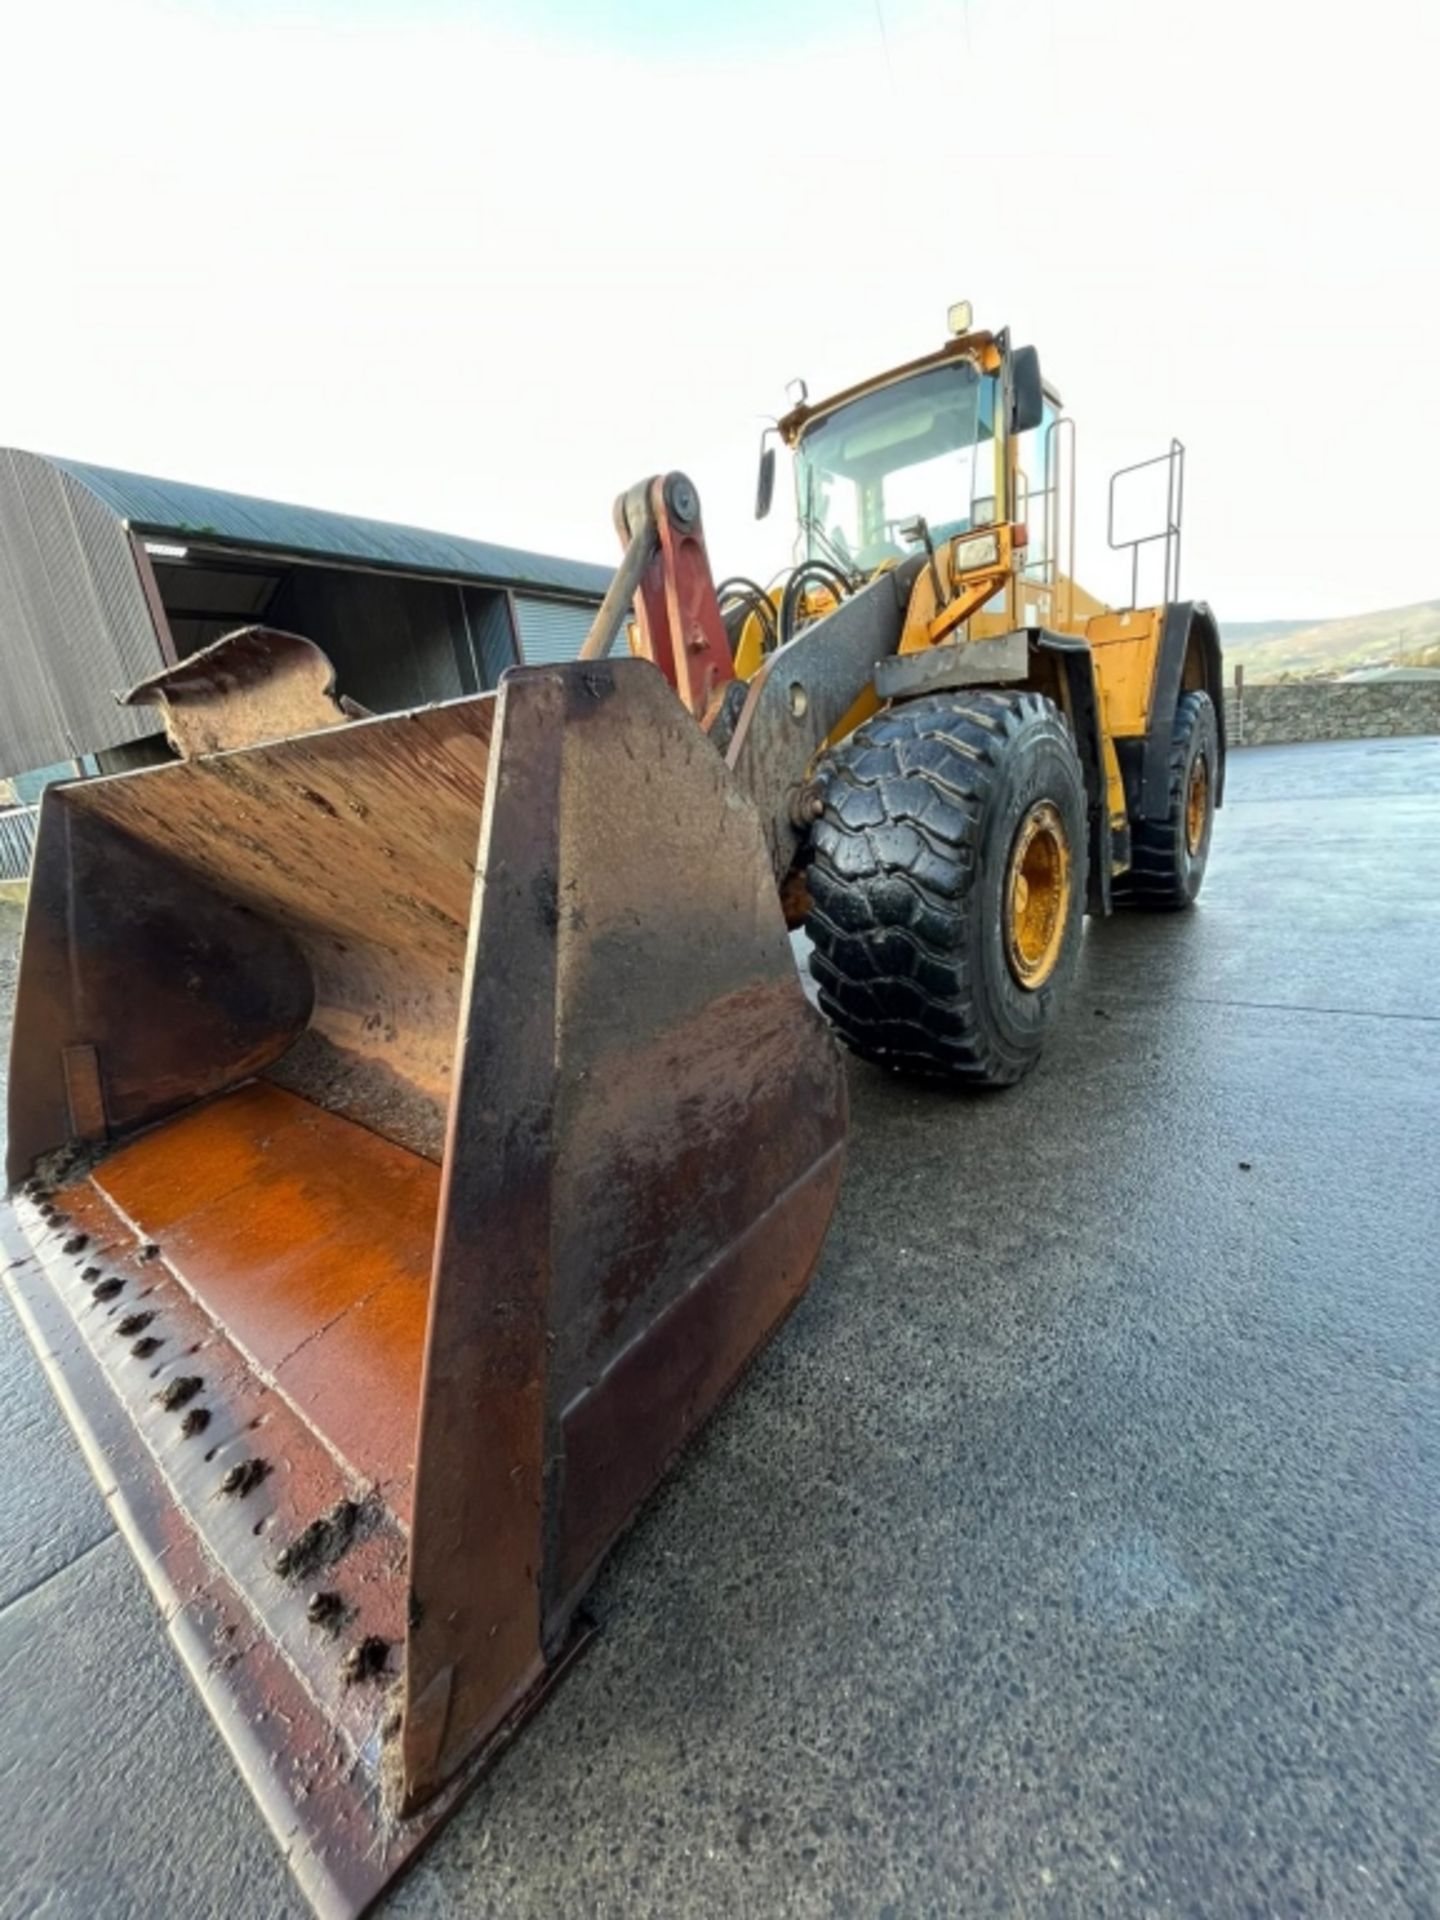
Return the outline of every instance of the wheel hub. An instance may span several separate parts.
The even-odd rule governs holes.
[[[1209,775],[1207,762],[1203,754],[1196,758],[1191,768],[1186,801],[1186,849],[1192,858],[1199,852],[1205,833],[1209,808]]]
[[[1037,990],[1050,978],[1058,962],[1065,937],[1072,884],[1072,862],[1068,834],[1056,806],[1047,800],[1033,805],[1020,823],[1011,852],[1004,894],[1005,942],[1008,965],[1016,981],[1026,990]]]

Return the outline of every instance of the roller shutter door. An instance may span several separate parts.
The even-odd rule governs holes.
[[[572,660],[576,658],[593,622],[595,607],[516,595],[515,604],[524,662],[531,665]]]

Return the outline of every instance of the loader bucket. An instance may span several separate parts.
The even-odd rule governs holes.
[[[601,1560],[667,1466],[805,1289],[837,1195],[845,1128],[844,1080],[832,1040],[803,998],[755,809],[651,664],[633,660],[514,671],[498,694],[247,744],[46,794],[24,935],[10,1085],[8,1174],[25,1245],[9,1280],[26,1324],[197,1683],[310,1898],[322,1913],[353,1914],[367,1907],[540,1697],[584,1634],[579,1604]]]

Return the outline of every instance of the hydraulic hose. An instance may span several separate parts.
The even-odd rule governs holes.
[[[847,597],[853,589],[850,578],[838,567],[823,559],[813,558],[802,563],[793,570],[785,587],[779,608],[778,641],[782,646],[793,638],[804,592],[813,583],[834,593],[837,599]]]
[[[778,632],[776,612],[773,602],[758,583],[745,576],[732,576],[721,582],[716,591],[723,619],[729,633],[731,612],[740,611],[740,617],[731,638],[733,652],[752,613],[760,621],[762,653],[767,654],[773,651],[777,643]]]

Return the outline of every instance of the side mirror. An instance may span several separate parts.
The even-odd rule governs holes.
[[[1009,362],[1011,397],[1011,431],[1018,434],[1039,427],[1043,417],[1044,397],[1038,351],[1033,345],[1016,349],[1012,353]]]
[[[764,445],[760,456],[755,505],[755,516],[758,521],[769,514],[773,499],[776,459],[774,445]]]

